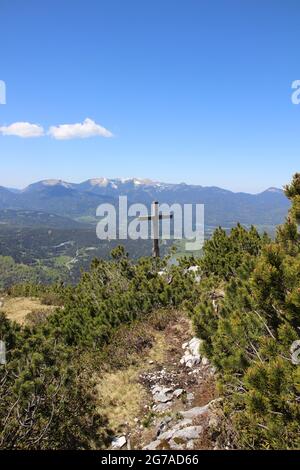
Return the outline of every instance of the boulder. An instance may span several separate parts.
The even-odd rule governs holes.
[[[200,363],[201,358],[199,350],[201,344],[201,340],[199,338],[193,337],[188,343],[184,343],[182,346],[185,351],[184,356],[180,359],[180,364],[185,365],[190,368],[191,368]]]
[[[199,350],[201,342],[201,340],[199,338],[195,337],[189,342],[188,347],[192,354],[192,355],[196,356],[199,355],[200,357]]]
[[[202,415],[208,411],[210,404],[207,404],[207,405],[200,407],[195,407],[185,411],[182,411],[181,414],[184,418],[193,419]]]
[[[203,426],[197,425],[199,426],[192,426],[186,427],[175,432],[172,437],[173,441],[176,438],[185,440],[186,441],[190,441],[190,440],[199,438],[200,436],[203,432]]]
[[[169,402],[164,403],[160,403],[153,405],[152,409],[157,412],[160,413],[162,413],[166,411],[170,408],[172,404],[170,400]]]
[[[192,423],[192,419],[186,418],[187,419],[182,419],[173,426],[172,430],[176,432],[177,431],[183,428],[191,425]]]
[[[173,396],[173,393],[172,388],[168,388],[159,386],[155,386],[152,390],[153,398],[156,404],[157,403],[165,403],[172,400]]]
[[[187,449],[193,449],[194,447],[193,441],[199,438],[203,432],[203,426],[198,425],[196,426],[191,425],[193,421],[189,419],[185,419],[176,424],[173,428],[159,435],[159,438],[151,442],[142,449],[145,450],[155,450],[164,443],[167,443],[167,447],[174,450],[182,450],[184,445]],[[179,441],[183,441],[182,443],[177,442]]]
[[[168,441],[173,438],[176,437],[176,433],[179,431],[192,424],[192,420],[190,419],[181,419],[177,424],[167,431],[166,431],[159,436],[160,440]]]
[[[181,396],[184,392],[184,389],[180,388],[176,389],[173,393],[173,397],[177,398]]]

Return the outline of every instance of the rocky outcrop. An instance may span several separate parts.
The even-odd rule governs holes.
[[[152,407],[154,411],[161,412],[166,411],[172,404],[172,400],[180,397],[185,391],[181,388],[176,388],[174,391],[173,388],[168,388],[158,385],[156,385],[151,388],[151,390],[153,397],[154,403],[153,407]]]
[[[181,412],[179,418],[175,423],[175,419],[171,417],[165,418],[161,421],[157,429],[156,439],[144,447],[143,450],[170,449],[194,449],[197,438],[199,440],[205,431],[205,427],[215,427],[218,421],[214,411],[213,406],[218,400],[214,400],[202,407],[195,407]],[[205,425],[196,424],[195,420],[205,415],[206,415]]]
[[[184,365],[187,367],[192,368],[200,363],[201,358],[199,348],[200,350],[201,340],[195,337],[190,340],[190,341],[183,344],[182,347],[185,350],[184,355],[180,360],[180,364]]]
[[[147,446],[142,450],[155,450],[163,447],[176,450],[189,449],[194,449],[194,441],[200,437],[203,431],[203,426],[189,426],[178,430],[172,430],[162,434],[160,439],[153,441]]]

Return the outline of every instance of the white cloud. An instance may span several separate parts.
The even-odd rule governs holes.
[[[8,136],[17,136],[23,138],[39,137],[43,135],[44,135],[44,130],[42,126],[36,124],[32,124],[27,122],[17,122],[8,126],[4,126],[0,127],[0,134]]]
[[[113,136],[112,132],[97,124],[92,119],[86,118],[83,123],[66,124],[55,126],[51,126],[48,132],[49,135],[58,140],[65,140],[79,138],[81,139],[95,136],[100,136],[108,138]],[[0,134],[7,136],[17,136],[23,138],[40,137],[45,135],[44,128],[37,124],[33,124],[26,122],[17,122],[7,126],[0,127]]]
[[[48,133],[50,135],[54,138],[58,140],[66,140],[70,139],[81,138],[81,139],[95,136],[100,136],[108,138],[114,136],[111,132],[103,127],[97,124],[93,120],[86,118],[83,123],[69,124],[65,124],[57,126],[51,126]]]

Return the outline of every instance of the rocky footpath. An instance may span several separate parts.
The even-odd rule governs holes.
[[[189,449],[199,449],[198,442],[208,432],[213,432],[214,428],[218,425],[218,419],[214,412],[214,404],[218,403],[218,398],[201,407],[194,407],[181,412],[177,412],[175,416],[167,416],[160,421],[157,427],[156,439],[143,447],[144,450],[171,449],[178,450]]]
[[[174,344],[170,345],[170,356],[162,367],[158,367],[150,361],[151,368],[140,374],[140,383],[147,389],[149,401],[144,407],[144,419],[136,418],[136,428],[131,430],[125,435],[117,436],[112,443],[112,448],[141,448],[145,450],[151,450],[172,449],[176,450],[191,449],[211,449],[218,448],[217,439],[220,427],[220,415],[219,411],[220,399],[216,396],[215,383],[215,371],[206,357],[201,356],[199,349],[202,341],[195,337],[174,348]]]

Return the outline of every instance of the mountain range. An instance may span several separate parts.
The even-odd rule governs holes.
[[[289,207],[289,202],[280,188],[270,188],[258,194],[252,194],[241,192],[237,193],[217,187],[207,187],[198,185],[162,183],[145,179],[123,179],[93,178],[78,184],[59,180],[45,180],[34,183],[22,190],[0,187],[0,211],[6,210],[15,211],[23,211],[41,211],[81,222],[86,221],[95,222],[95,214],[97,206],[104,202],[117,203],[119,195],[127,195],[129,204],[137,202],[149,205],[154,200],[167,204],[180,203],[201,203],[205,205],[205,223],[209,226],[231,226],[239,222],[246,225],[253,224],[267,226],[274,226],[283,222]],[[21,217],[23,225],[27,215],[23,212]],[[11,222],[14,218],[11,211],[8,215]]]

